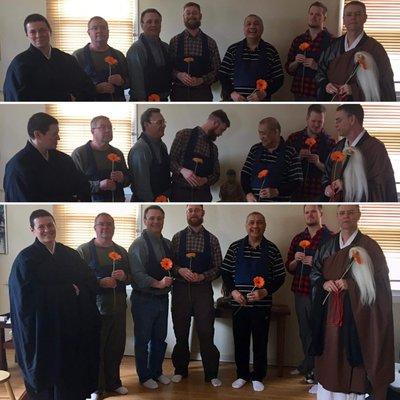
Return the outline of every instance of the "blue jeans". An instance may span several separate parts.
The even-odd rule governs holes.
[[[158,296],[136,291],[133,291],[131,297],[132,309],[132,315],[134,323],[134,327],[136,367],[141,384],[149,379],[157,380],[162,373],[162,365],[164,358],[167,345],[165,341],[167,335],[168,317],[168,295],[162,295]]]

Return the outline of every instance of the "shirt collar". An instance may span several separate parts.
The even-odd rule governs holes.
[[[199,231],[199,232],[194,231],[192,227],[190,226],[187,227],[188,230],[191,234],[196,235],[202,234],[204,229],[204,226],[202,225]]]
[[[349,51],[353,49],[358,45],[365,33],[363,30],[361,33],[350,46],[349,44],[348,46],[347,35],[346,33],[345,38],[344,44],[345,52]]]
[[[346,138],[344,149],[346,149],[350,147],[356,147],[356,146],[362,138],[365,133],[366,133],[365,129],[363,129],[360,134],[356,137],[352,144],[350,146],[348,139]]]
[[[339,234],[339,243],[340,249],[342,249],[348,246],[352,243],[359,232],[358,228],[349,238],[345,243],[343,242],[342,233],[341,231]]]

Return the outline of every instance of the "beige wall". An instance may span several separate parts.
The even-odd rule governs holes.
[[[252,210],[256,209],[260,211],[266,216],[267,222],[266,237],[276,244],[285,258],[291,238],[304,228],[301,205],[218,205],[214,204],[206,206],[205,226],[219,238],[223,256],[227,251],[229,244],[245,235],[244,222],[246,215]],[[39,207],[45,208],[51,211],[52,207],[44,205],[29,206],[25,205],[7,205],[9,255],[0,255],[0,313],[8,310],[7,282],[12,263],[18,252],[32,242],[32,237],[28,227],[28,219],[30,212]],[[288,304],[292,314],[287,320],[287,331],[285,364],[294,366],[301,356],[301,347],[299,339],[292,294],[290,290],[291,278],[287,277],[285,284],[274,296],[274,303]],[[233,342],[230,321],[217,319],[215,324],[216,332],[215,341],[221,353],[221,360],[233,360]],[[170,238],[186,225],[184,209],[184,205],[164,205],[166,216],[164,231],[165,237]],[[396,359],[400,350],[400,303],[397,297],[398,303],[394,304]],[[336,230],[335,207],[328,205],[324,207],[325,212],[324,221],[332,230]],[[272,322],[270,334],[269,363],[275,363],[276,357],[275,341],[276,333],[276,325]],[[126,350],[127,354],[133,354],[133,330],[131,317],[128,308],[127,317],[127,330],[128,336]],[[169,325],[167,355],[171,354],[174,338],[171,319]],[[215,299],[220,296],[221,281],[217,280],[214,284],[214,293]],[[194,351],[198,350],[197,341],[193,340]],[[129,207],[129,203],[124,206]]]
[[[242,39],[242,22],[245,16],[251,13],[259,14],[264,20],[265,31],[263,38],[275,46],[280,54],[282,63],[286,61],[287,52],[293,38],[306,30],[306,16],[308,5],[313,2],[309,0],[282,0],[278,2],[274,0],[249,0],[242,2],[235,0],[199,0],[203,14],[203,30],[217,41],[220,53],[222,58],[229,45]],[[28,47],[28,42],[23,31],[23,22],[26,16],[32,13],[46,14],[46,0],[0,0],[0,43],[1,49],[0,72],[0,82],[1,90],[7,68],[13,58]],[[175,0],[139,0],[139,12],[149,7],[156,7],[163,16],[162,39],[169,42],[170,38],[183,30],[182,15],[182,7],[187,1]],[[339,10],[340,0],[324,0],[329,10],[327,26],[332,33],[337,34],[339,21]],[[275,97],[276,100],[292,99],[289,91],[291,79],[286,75],[284,86]],[[215,87],[215,99],[219,99],[219,88]],[[94,9],[93,15],[97,14]]]

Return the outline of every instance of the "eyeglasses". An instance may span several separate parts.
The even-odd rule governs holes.
[[[167,121],[163,119],[161,120],[152,121],[150,120],[149,122],[156,125],[160,126],[168,124],[167,123]]]
[[[338,215],[342,217],[346,215],[349,216],[353,216],[359,213],[358,212],[358,211],[353,210],[350,210],[346,211],[340,211],[339,210]]]
[[[113,227],[114,225],[114,223],[112,222],[99,222],[101,223],[96,223],[95,226],[106,227]]]
[[[111,130],[112,128],[112,126],[110,125],[99,125],[101,126],[93,127],[93,129],[107,130],[107,129]]]

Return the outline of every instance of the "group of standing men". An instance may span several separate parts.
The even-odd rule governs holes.
[[[84,47],[75,51],[72,56],[50,46],[51,28],[46,18],[38,14],[29,15],[24,22],[24,28],[31,45],[29,49],[15,57],[8,69],[4,85],[4,96],[6,101],[68,101],[72,100],[125,101],[124,89],[130,88],[130,101],[165,101],[169,98],[173,101],[213,101],[211,85],[219,79],[222,87],[222,98],[226,101],[266,101],[283,86],[284,75],[279,55],[275,47],[262,39],[264,28],[262,18],[252,13],[245,18],[243,26],[244,39],[229,46],[221,63],[217,42],[200,29],[202,18],[200,4],[189,2],[183,6],[183,19],[185,30],[171,39],[169,45],[160,39],[162,17],[159,11],[150,7],[141,13],[140,20],[142,31],[138,39],[129,49],[126,56],[108,45],[109,30],[107,21],[97,15],[88,21],[88,34],[91,41]],[[339,101],[396,101],[393,74],[388,56],[380,43],[365,34],[364,27],[367,17],[365,4],[359,1],[352,1],[344,7],[343,21],[346,28],[346,34],[336,39],[323,27],[327,17],[327,7],[318,1],[311,4],[308,11],[308,30],[294,39],[290,48],[285,66],[287,73],[294,76],[291,90],[296,100],[306,101],[335,99]],[[358,59],[363,59],[363,68],[359,67]]]
[[[190,353],[188,341],[192,315],[199,340],[205,381],[218,388],[223,383],[218,378],[219,352],[214,343],[214,305],[212,281],[222,275],[225,293],[230,297],[237,378],[231,386],[238,390],[251,380],[254,391],[262,391],[266,374],[268,335],[273,293],[281,287],[285,279],[285,269],[280,252],[276,245],[265,238],[266,220],[262,213],[253,210],[246,218],[246,236],[230,245],[223,261],[218,239],[202,225],[205,211],[202,205],[186,205],[187,227],[175,234],[171,242],[162,236],[165,212],[157,204],[145,208],[143,221],[146,228],[130,247],[128,252],[113,242],[114,220],[109,214],[101,213],[95,219],[94,226],[96,237],[78,248],[78,253],[55,241],[56,229],[54,218],[47,210],[35,210],[30,217],[31,230],[36,238],[34,244],[21,251],[14,262],[9,280],[11,311],[17,356],[24,377],[27,390],[32,399],[80,400],[90,396],[95,400],[105,391],[127,394],[120,378],[120,368],[125,342],[126,285],[132,284],[131,300],[135,342],[136,368],[141,385],[149,389],[157,389],[159,384],[178,383],[188,376]],[[389,383],[393,380],[393,325],[390,284],[385,258],[378,244],[357,229],[361,213],[358,205],[341,205],[336,209],[340,232],[334,235],[321,221],[323,207],[316,205],[304,205],[306,229],[292,239],[285,268],[294,276],[292,286],[305,358],[298,368],[309,381],[313,379],[314,363],[319,399],[328,399],[333,394],[372,393],[375,400],[384,400]],[[176,372],[171,378],[163,374],[162,366],[165,355],[169,304],[169,293],[172,289],[172,317],[176,341],[172,354],[172,362]],[[253,340],[253,372],[249,365],[251,336]]]

